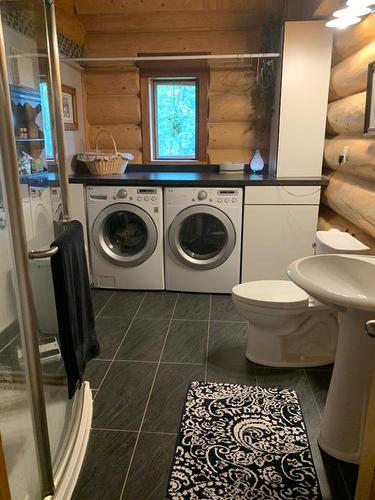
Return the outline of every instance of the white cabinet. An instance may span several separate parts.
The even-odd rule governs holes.
[[[319,206],[319,196],[320,188],[316,186],[272,186],[266,187],[259,186],[246,188],[243,227],[242,274],[242,282],[271,279],[287,279],[286,269],[291,262],[299,258],[313,254],[313,246],[317,225]]]
[[[277,161],[277,177],[312,177],[321,175],[325,134],[330,72],[331,65],[333,30],[325,27],[325,21],[308,21],[286,22],[285,26],[282,65],[282,75],[279,113],[275,113],[271,142],[271,169]],[[277,122],[280,126],[277,137]]]

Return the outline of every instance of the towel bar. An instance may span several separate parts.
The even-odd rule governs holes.
[[[42,259],[51,257],[56,254],[58,250],[58,246],[53,246],[45,250],[35,251],[30,251],[28,255],[29,255],[29,259],[33,260],[34,259]]]

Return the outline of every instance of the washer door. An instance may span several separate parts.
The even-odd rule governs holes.
[[[123,203],[119,203],[107,207],[98,215],[94,222],[92,229],[92,235],[95,246],[104,258],[110,262],[119,266],[128,267],[138,266],[147,260],[154,252],[157,242],[158,237],[156,227],[151,217],[142,209],[134,205]]]
[[[200,269],[212,269],[217,267],[227,260],[231,254],[235,246],[236,240],[236,235],[234,227],[228,216],[220,210],[210,206],[200,205],[187,208],[179,213],[175,218],[170,226],[168,235],[170,248],[176,257],[188,267]]]

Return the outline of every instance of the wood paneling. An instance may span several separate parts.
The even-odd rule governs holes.
[[[141,121],[141,115],[139,97],[137,96],[96,96],[87,98],[87,114],[88,120],[91,125],[120,125],[124,123],[129,124],[135,124],[139,125]]]
[[[210,77],[210,93],[217,92],[250,92],[255,83],[254,72],[249,69],[234,68],[220,69],[211,68]]]
[[[85,37],[85,29],[83,25],[79,20],[73,13],[69,13],[65,10],[56,5],[55,9],[56,15],[57,30],[65,36],[71,40],[79,45],[83,45]]]
[[[116,142],[119,150],[141,150],[141,127],[134,125],[105,125],[103,126],[91,126],[89,132],[89,137],[90,147],[94,149],[97,133],[101,128],[109,130]],[[113,150],[113,146],[110,137],[103,133],[100,138],[99,149],[108,150]]]
[[[80,0],[77,9],[88,31],[86,38],[85,53],[86,57],[101,57],[132,56],[157,53],[200,53],[223,54],[257,52],[261,50],[262,27],[268,15],[282,13],[283,1],[235,0],[179,0],[153,1],[145,0],[111,1]],[[210,151],[210,162],[217,163],[224,161],[237,161],[248,162],[256,148],[261,148],[265,161],[268,155],[268,125],[254,127],[254,121],[258,113],[254,108],[252,98],[255,85],[254,71],[256,66],[248,61],[224,62],[210,65],[209,102],[207,144]],[[90,142],[94,136],[96,126],[106,125],[120,141],[121,148],[141,149],[140,137],[133,131],[125,141],[125,128],[139,123],[139,74],[115,63],[107,63],[101,67],[92,63],[85,71],[85,81]],[[148,131],[142,125],[144,139]],[[143,150],[143,161],[148,160]]]
[[[254,125],[252,123],[230,122],[225,123],[209,123],[208,129],[209,131],[209,149],[237,149],[242,150],[247,148],[251,149],[260,148],[265,148],[267,145],[265,140],[260,143],[255,131]]]
[[[203,11],[198,13],[195,11],[187,11],[182,13],[177,11],[155,12],[150,12],[148,16],[143,12],[129,12],[125,14],[101,14],[80,16],[80,19],[87,31],[101,33],[101,32],[124,33],[144,32],[199,31],[226,30],[230,31],[241,30],[245,30],[263,23],[267,17],[261,9],[253,11],[243,11],[239,10],[231,11]],[[277,15],[277,8],[273,14]]]
[[[330,134],[362,134],[364,130],[364,119],[366,96],[366,92],[362,92],[330,103],[328,107],[327,122],[328,130]]]
[[[252,158],[256,150],[249,147],[244,149],[209,149],[208,152],[209,160],[211,164],[218,164],[226,162],[236,162],[248,164]],[[268,154],[268,150],[266,149],[260,151],[263,158],[266,159]]]
[[[85,50],[86,57],[106,57],[135,56],[141,53],[178,53],[207,52],[215,54],[245,53],[259,50],[260,40],[260,33],[256,30],[243,30],[241,31],[209,31],[205,32],[183,31],[172,33],[163,32],[153,33],[142,33],[144,32],[118,34],[114,33],[102,34],[88,33],[86,37]]]
[[[250,122],[253,118],[254,114],[254,110],[249,92],[237,94],[228,91],[224,93],[210,93],[209,100],[209,114],[211,122]]]
[[[125,0],[78,0],[76,3],[76,8],[79,15],[96,14],[101,14],[105,13],[112,14],[125,14],[129,12],[156,12],[177,11],[183,13],[187,11],[197,11],[198,16],[201,11],[229,10],[227,11],[240,10],[244,11],[262,9],[265,15],[277,12],[282,12],[283,4],[282,0],[262,0],[261,4],[258,0]]]
[[[366,90],[367,84],[368,64],[375,60],[375,40],[354,54],[333,67],[331,74],[330,91],[330,101],[349,96]]]
[[[121,96],[126,95],[139,95],[139,76],[137,70],[119,70],[116,68],[110,69],[86,70],[84,76],[86,92],[88,96],[99,95],[117,95]]]

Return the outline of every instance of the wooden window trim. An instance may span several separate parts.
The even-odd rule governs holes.
[[[153,66],[140,68],[140,94],[141,108],[142,130],[142,143],[143,163],[158,164],[198,164],[207,163],[207,129],[208,107],[208,89],[209,77],[207,69],[198,69],[192,65],[187,65],[183,68],[177,68],[173,66],[160,68],[160,61],[158,67]],[[186,159],[180,160],[172,159],[160,160],[154,159],[152,155],[154,136],[154,125],[152,122],[153,114],[150,108],[152,87],[151,80],[159,78],[194,78],[197,80],[198,98],[198,108],[197,155],[197,159]]]

